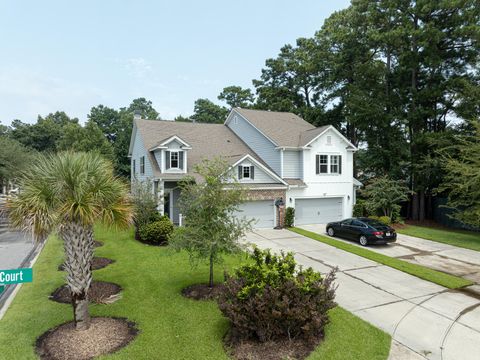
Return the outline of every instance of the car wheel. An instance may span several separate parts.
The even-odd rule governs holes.
[[[330,227],[330,228],[327,229],[327,231],[328,235],[333,237],[335,234],[334,229]]]
[[[359,239],[359,241],[362,246],[366,246],[368,245],[368,241],[366,236],[365,235],[361,235]]]

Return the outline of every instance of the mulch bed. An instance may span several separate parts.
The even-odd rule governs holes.
[[[115,352],[129,344],[136,336],[138,331],[134,323],[122,318],[95,317],[91,319],[91,325],[89,329],[84,331],[79,331],[75,330],[74,322],[69,322],[58,326],[49,330],[39,337],[36,342],[36,352],[42,360],[88,360],[103,355]]]
[[[100,304],[107,304],[112,303],[116,301],[120,298],[120,293],[122,289],[120,285],[114,283],[99,281],[92,281],[90,288],[88,292],[88,298],[90,302]],[[51,300],[61,303],[66,303],[70,304],[71,300],[70,291],[67,285],[63,285],[55,290],[50,296]]]
[[[211,288],[206,284],[195,284],[182,289],[182,295],[188,298],[199,300],[209,300],[217,298],[221,290],[222,286],[219,284],[215,284],[213,288]]]
[[[92,263],[92,270],[96,270],[104,268],[110,264],[114,263],[116,261],[114,260],[102,257],[94,257]],[[58,266],[58,270],[60,271],[64,271],[64,264],[62,264]]]
[[[262,343],[255,340],[251,340],[238,342],[231,342],[228,336],[225,339],[225,345],[232,358],[238,360],[251,360],[255,359],[270,360],[302,360],[308,357],[308,356],[315,348],[319,344],[321,340],[313,344],[300,339],[287,339]]]

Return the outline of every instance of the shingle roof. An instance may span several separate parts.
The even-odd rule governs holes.
[[[295,114],[286,112],[280,112],[234,108],[234,110],[247,119],[253,125],[280,147],[300,147],[305,145],[319,134],[325,130],[328,126],[323,126],[318,128],[304,120]]]
[[[193,123],[169,121],[157,120],[135,120],[135,124],[142,137],[145,149],[150,149],[159,143],[159,139],[165,139],[170,137],[176,135],[193,147],[188,153],[187,170],[188,174],[193,174],[193,166],[206,158],[210,159],[219,156],[223,156],[232,164],[236,162],[248,154],[265,166],[268,167],[249,147],[226,126],[222,124],[215,124]],[[166,174],[161,174],[157,164],[152,153],[148,151],[149,157],[153,167],[155,177],[164,177]],[[172,174],[168,174],[174,177],[180,175]]]
[[[301,187],[305,187],[306,185],[302,179],[290,178],[284,178],[283,180],[289,185],[291,185]]]

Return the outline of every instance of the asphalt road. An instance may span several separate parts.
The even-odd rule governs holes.
[[[34,244],[30,236],[20,232],[9,232],[11,231],[0,234],[0,269],[11,269],[18,268],[33,248]]]

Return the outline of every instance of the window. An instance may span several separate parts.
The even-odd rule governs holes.
[[[317,155],[316,158],[316,174],[324,174],[328,173],[328,155]]]
[[[254,178],[254,166],[244,166],[240,165],[239,167],[238,165],[238,177],[240,180],[243,179],[249,179],[253,180]]]
[[[132,164],[132,171],[134,175],[136,172],[136,161],[137,160],[133,159]]]
[[[316,157],[316,174],[342,174],[342,155],[329,155],[317,154]]]
[[[330,158],[330,173],[337,174],[339,173],[339,155],[331,155]]]
[[[171,152],[170,155],[170,164],[171,168],[179,168],[179,153],[177,152]]]
[[[249,180],[250,176],[250,167],[248,166],[243,166],[243,178],[248,178]]]
[[[145,174],[145,158],[143,155],[140,159],[140,174]]]

